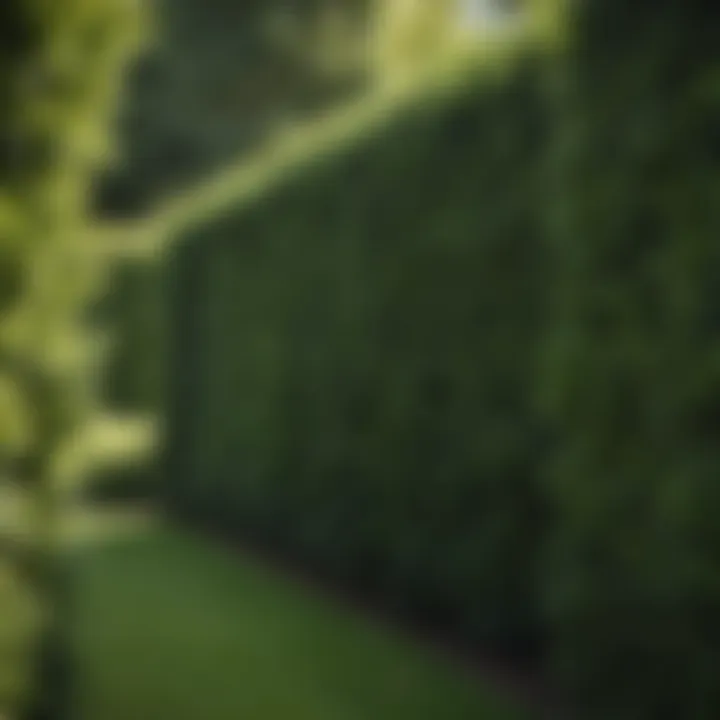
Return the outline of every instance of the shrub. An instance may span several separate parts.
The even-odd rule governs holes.
[[[715,675],[720,647],[716,615],[720,605],[720,543],[716,528],[718,455],[715,418],[719,417],[717,294],[715,283],[720,267],[718,235],[716,133],[710,120],[718,115],[717,14],[700,2],[639,4],[588,2],[566,64],[557,138],[564,143],[562,167],[555,191],[562,200],[565,220],[555,227],[558,320],[549,347],[545,388],[553,394],[562,443],[549,474],[554,517],[544,577],[558,672],[602,718],[715,718],[720,704]]]

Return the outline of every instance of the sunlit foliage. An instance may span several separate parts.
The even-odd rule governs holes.
[[[5,510],[14,506],[9,497],[21,495],[17,516],[2,526],[0,577],[0,713],[23,704],[21,717],[36,720],[61,717],[65,686],[57,672],[57,629],[62,623],[56,535],[65,490],[87,474],[92,455],[83,439],[97,411],[92,391],[102,348],[86,314],[106,275],[94,246],[95,232],[88,216],[88,195],[96,168],[108,162],[113,150],[109,133],[126,59],[140,35],[137,8],[128,0],[8,0],[0,11],[0,268],[0,498]],[[19,678],[23,657],[32,657],[33,675]],[[29,647],[30,633],[40,641]],[[17,599],[23,595],[35,598],[32,602]],[[69,451],[83,446],[85,452]]]

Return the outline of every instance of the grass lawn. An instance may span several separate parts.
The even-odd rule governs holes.
[[[80,550],[78,570],[79,611],[75,637],[81,677],[78,720],[480,720],[527,720],[528,714],[503,696],[397,634],[295,583],[258,562],[173,530],[158,527]]]

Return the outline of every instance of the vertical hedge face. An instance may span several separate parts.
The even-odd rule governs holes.
[[[720,703],[717,686],[720,544],[717,530],[718,488],[719,335],[717,281],[720,276],[717,128],[720,109],[717,16],[699,3],[655,3],[651,6],[590,2],[570,56],[557,136],[566,144],[561,179],[567,221],[555,237],[559,283],[557,337],[562,337],[564,350],[551,360],[553,386],[559,391],[558,415],[564,441],[551,477],[558,522],[553,529],[547,580],[547,597],[560,670],[603,718],[715,717]]]
[[[226,525],[251,527],[344,579],[373,585],[403,607],[459,619],[473,636],[506,643],[535,632],[534,557],[544,512],[534,475],[544,438],[530,402],[546,287],[544,251],[536,230],[540,184],[538,154],[545,130],[531,62],[506,85],[459,97],[448,107],[419,107],[338,157],[317,162],[300,182],[288,182],[254,207],[202,229],[203,257],[183,264],[203,286],[187,303],[201,319],[184,346],[202,348],[202,366],[186,367],[187,358],[175,357],[179,402],[195,372],[192,447],[174,446],[185,456],[183,479],[197,489],[183,494],[188,512],[196,506]],[[189,333],[186,313],[176,331]]]

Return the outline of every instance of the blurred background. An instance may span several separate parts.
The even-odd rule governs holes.
[[[720,202],[720,16],[701,0],[239,0],[5,0],[0,10],[0,716],[18,720],[391,720],[532,720],[714,720],[720,716],[720,447],[717,436],[720,413]]]

